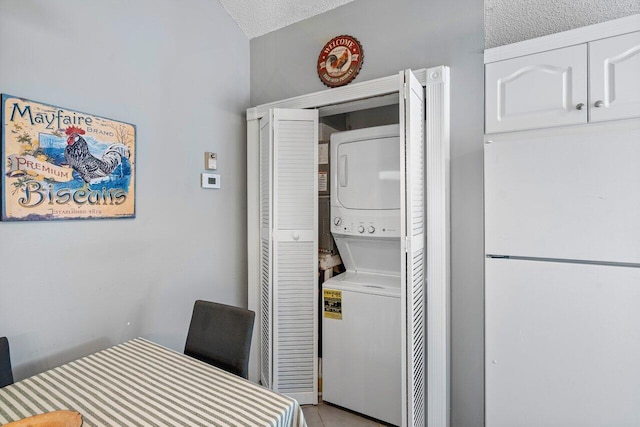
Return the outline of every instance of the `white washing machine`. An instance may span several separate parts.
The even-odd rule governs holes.
[[[331,163],[332,178],[331,201],[332,233],[347,271],[323,283],[323,332],[322,336],[323,400],[392,424],[401,425],[401,326],[400,271],[401,259],[399,231],[400,221],[399,129],[397,125],[336,133],[331,136]]]
[[[391,275],[348,271],[323,282],[323,348],[322,353],[323,401],[335,404],[394,425],[401,425],[401,368],[400,275]],[[399,244],[394,253],[399,254]]]

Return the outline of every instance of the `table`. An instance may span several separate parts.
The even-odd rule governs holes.
[[[307,427],[302,411],[295,400],[264,388],[242,378],[144,339],[138,338],[77,360],[0,389],[0,424],[53,410],[68,409],[81,413],[84,421],[83,427],[100,426],[240,426]]]

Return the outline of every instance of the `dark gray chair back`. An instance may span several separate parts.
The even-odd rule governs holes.
[[[5,337],[0,337],[0,388],[9,385],[13,384],[14,380],[13,378],[8,339]]]
[[[255,316],[253,311],[241,308],[213,302],[199,300],[195,303],[184,351],[185,354],[212,365],[220,368],[244,378],[248,378],[248,366],[252,334]]]

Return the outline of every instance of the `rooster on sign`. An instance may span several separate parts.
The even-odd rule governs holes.
[[[81,135],[85,135],[85,131],[79,127],[71,126],[66,129],[67,143],[64,154],[66,161],[81,177],[89,185],[91,180],[108,176],[114,171],[116,167],[122,163],[122,156],[129,158],[130,154],[128,147],[120,143],[111,144],[105,151],[100,159],[92,155],[89,151],[88,145],[86,141]]]
[[[333,69],[333,73],[337,73],[341,72],[342,67],[348,62],[349,58],[349,49],[344,49],[342,54],[338,58],[335,54],[331,54],[326,60]]]

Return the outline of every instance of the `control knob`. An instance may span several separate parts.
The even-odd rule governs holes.
[[[360,233],[364,233],[365,229],[366,228],[362,225],[361,224],[358,228],[358,232]]]
[[[370,233],[374,233],[375,231],[375,227],[373,226],[369,226],[368,228],[368,232]]]
[[[335,217],[333,223],[334,221],[334,225],[338,226],[341,225],[342,221],[342,218],[340,217]]]

